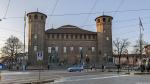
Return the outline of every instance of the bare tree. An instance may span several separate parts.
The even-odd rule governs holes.
[[[17,56],[17,54],[22,52],[23,48],[23,44],[22,43],[18,38],[14,36],[11,36],[6,40],[5,45],[2,49],[2,52],[3,56],[15,57],[16,54]]]
[[[113,41],[114,49],[116,52],[115,54],[119,56],[119,66],[120,64],[120,58],[121,56],[125,51],[129,45],[131,43],[127,40],[129,39],[125,39],[119,40],[121,39],[117,38]]]
[[[136,44],[134,46],[133,44],[133,49],[132,53],[135,54],[140,54],[140,41],[138,40],[136,40]],[[142,51],[141,49],[142,53],[144,53],[144,46],[148,45],[148,42],[142,40]]]

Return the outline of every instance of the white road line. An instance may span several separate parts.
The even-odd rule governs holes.
[[[66,82],[78,81],[87,80],[92,80],[101,79],[114,78],[121,77],[128,76],[130,75],[117,75],[113,76],[100,77],[91,78],[79,79],[68,80],[64,78],[65,79],[56,80],[55,83]],[[83,77],[82,75],[81,77]],[[78,75],[78,77],[79,77],[79,76]]]
[[[30,72],[2,72],[1,75],[17,75],[26,74],[30,74]]]

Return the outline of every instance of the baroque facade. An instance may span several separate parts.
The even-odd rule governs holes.
[[[64,25],[58,28],[53,28],[46,30],[45,29],[45,25],[47,16],[45,14],[38,12],[31,12],[27,14],[28,20],[29,31],[28,44],[28,61],[30,65],[35,65],[38,63],[37,58],[37,52],[42,52],[43,56],[43,62],[45,65],[56,64],[76,64],[82,62],[80,61],[85,62],[87,58],[89,59],[89,63],[92,64],[101,64],[110,62],[112,57],[112,19],[114,19],[110,16],[103,15],[98,17],[95,19],[96,23],[97,30],[96,32],[85,30],[76,26],[70,25]]]

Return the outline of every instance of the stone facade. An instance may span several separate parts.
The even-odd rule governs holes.
[[[76,26],[70,25],[65,25],[58,28],[52,28],[45,31],[45,27],[46,17],[48,17],[44,14],[39,12],[31,12],[27,14],[28,18],[29,30],[29,40],[28,44],[29,60],[29,64],[34,65],[38,64],[37,59],[37,52],[42,52],[43,54],[43,62],[45,65],[54,64],[77,64],[82,62],[86,62],[86,59],[89,58],[89,63],[92,64],[100,64],[105,63],[109,61],[108,58],[112,58],[112,29],[111,31],[112,19],[114,19],[110,16],[103,15],[103,16],[98,17],[95,19],[97,28],[97,32],[93,32],[91,31],[85,30]]]
[[[150,45],[146,45],[148,46],[145,46],[145,52],[148,57],[150,57]]]

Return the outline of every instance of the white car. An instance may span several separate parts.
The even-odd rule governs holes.
[[[68,68],[69,73],[70,72],[74,72],[79,71],[80,72],[84,70],[84,69],[83,65],[75,65],[73,66]]]

